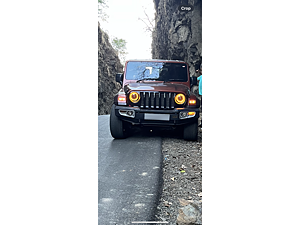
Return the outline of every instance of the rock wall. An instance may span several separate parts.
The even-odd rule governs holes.
[[[117,52],[113,48],[109,42],[109,38],[107,34],[101,30],[99,22],[98,24],[98,115],[110,114],[110,109],[113,102],[114,97],[118,92],[121,87],[120,84],[115,82],[115,77],[116,73],[123,73],[123,67],[118,57]]]
[[[195,75],[195,70],[198,69],[202,62],[202,0],[154,0],[154,4],[156,12],[155,17],[155,28],[152,35],[152,59],[173,59],[182,60],[188,63],[190,67],[190,71],[191,75]],[[181,5],[191,5],[195,8],[190,12],[182,12],[177,8]]]

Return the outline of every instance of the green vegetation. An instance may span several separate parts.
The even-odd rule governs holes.
[[[124,39],[120,39],[116,37],[114,37],[111,41],[113,47],[117,52],[120,60],[123,65],[125,64],[125,60],[126,54],[129,54],[126,51],[126,43],[127,43]],[[106,8],[108,8],[107,1],[108,0],[98,0],[98,17],[100,21],[106,21],[107,23],[108,16],[105,11]]]
[[[98,16],[99,20],[103,21],[107,21],[108,15],[106,14],[104,9],[107,8],[108,8],[107,1],[108,0],[98,0]]]
[[[126,43],[127,43],[124,39],[120,39],[115,37],[112,40],[112,45],[114,49],[118,52],[118,55],[120,59],[122,64],[124,65],[125,64],[125,60],[126,54],[129,54],[126,51]]]

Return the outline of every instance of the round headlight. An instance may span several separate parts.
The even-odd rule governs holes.
[[[129,96],[130,101],[134,103],[137,103],[140,99],[140,95],[136,92],[131,92]]]
[[[175,102],[180,105],[184,104],[186,99],[185,96],[186,95],[181,94],[177,94],[175,97]]]

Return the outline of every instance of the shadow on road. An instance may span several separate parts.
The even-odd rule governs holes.
[[[183,137],[183,131],[181,127],[177,127],[174,129],[169,128],[149,127],[135,127],[131,130],[132,132],[130,136],[131,137],[146,137],[144,138],[153,137],[169,138],[174,139],[180,139],[184,140]],[[202,142],[202,134],[201,127],[198,127],[198,142]]]
[[[167,128],[149,127],[134,127],[136,128],[132,128],[132,132],[130,136],[131,137],[155,137],[168,138],[183,139],[182,129],[178,128],[173,129]]]

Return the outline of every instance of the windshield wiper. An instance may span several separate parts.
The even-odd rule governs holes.
[[[174,81],[179,81],[183,82],[183,80],[181,79],[169,79],[165,81],[164,82],[164,83]]]
[[[167,79],[170,81],[183,81],[183,79]]]
[[[139,82],[145,80],[158,80],[160,78],[145,78],[137,80],[137,82]]]

